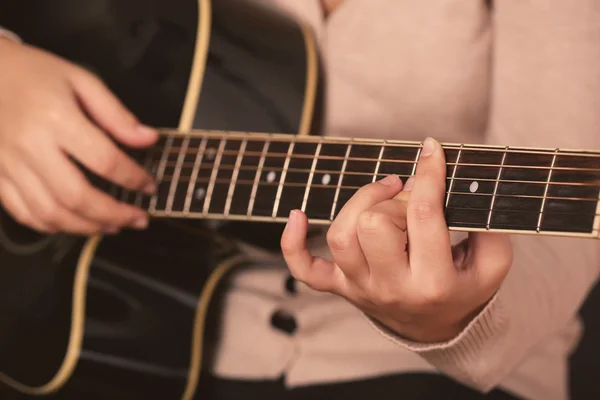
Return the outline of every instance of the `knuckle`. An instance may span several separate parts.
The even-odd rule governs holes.
[[[11,217],[12,217],[19,223],[25,226],[27,226],[36,229],[38,228],[37,224],[31,216],[25,213],[19,212],[21,211],[9,209],[10,211]]]
[[[431,202],[425,201],[419,201],[412,205],[412,211],[417,220],[424,222],[429,221],[433,219],[436,213],[435,206]]]
[[[290,255],[294,253],[295,251],[295,247],[291,241],[290,239],[285,236],[283,236],[280,242],[280,244],[281,250],[284,255]]]
[[[62,192],[61,197],[61,201],[64,206],[71,211],[80,211],[85,205],[85,188],[83,184],[79,183],[72,185],[66,190]]]
[[[386,222],[387,216],[384,214],[379,212],[366,210],[359,215],[358,221],[358,225],[361,230],[366,231],[372,231],[376,230],[380,227]]]
[[[436,306],[441,304],[447,301],[450,296],[451,292],[450,287],[444,282],[437,280],[432,280],[421,286],[421,305],[427,307]]]
[[[41,202],[37,207],[37,214],[45,224],[55,225],[58,221],[57,214],[55,206],[49,203],[45,202]]]
[[[81,81],[82,82],[92,84],[97,84],[101,82],[100,78],[89,70],[79,65],[72,64],[72,77]]]
[[[350,246],[352,241],[352,237],[351,233],[339,231],[334,229],[330,229],[327,234],[327,242],[330,248],[335,251],[343,251],[347,250]]]
[[[308,286],[310,287],[310,283],[308,281],[307,283],[306,275],[301,268],[298,268],[294,265],[288,265],[290,272],[291,276],[296,280],[303,283]]]
[[[105,177],[113,177],[117,172],[119,165],[119,157],[117,152],[112,147],[101,152],[99,152],[95,161],[99,174]]]
[[[374,296],[378,305],[385,308],[394,308],[398,306],[401,301],[397,292],[386,288],[380,288],[375,292]]]

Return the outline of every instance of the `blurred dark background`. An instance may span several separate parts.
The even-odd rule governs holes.
[[[585,330],[583,338],[580,344],[571,358],[571,392],[573,400],[577,400],[600,399],[600,284],[594,288],[589,297],[582,307],[581,314],[584,320],[585,326]]]

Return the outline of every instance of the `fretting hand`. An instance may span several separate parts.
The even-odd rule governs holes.
[[[403,337],[416,341],[429,343],[449,340],[457,335],[488,302],[499,288],[512,263],[512,248],[507,235],[494,233],[471,233],[468,240],[452,248],[444,213],[446,164],[442,147],[435,140],[427,139],[424,145],[414,178],[408,181],[404,189],[398,176],[390,176],[381,181],[363,187],[344,206],[330,228],[327,237],[333,260],[329,261],[312,256],[306,247],[307,217],[301,211],[293,211],[281,241],[283,254],[294,277],[316,290],[334,293],[343,297],[371,317]]]
[[[5,208],[19,222],[41,232],[67,232],[79,234],[114,233],[123,227],[145,228],[148,216],[143,211],[116,201],[104,193],[91,186],[69,156],[103,178],[131,190],[140,190],[150,193],[155,189],[151,176],[116,147],[108,135],[129,146],[141,147],[151,145],[157,138],[157,132],[140,125],[103,84],[100,80],[88,72],[49,53],[5,39],[0,39],[0,200]]]

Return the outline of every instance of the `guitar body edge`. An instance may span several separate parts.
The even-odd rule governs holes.
[[[101,236],[92,236],[86,242],[83,248],[76,268],[72,296],[71,322],[68,343],[65,353],[64,359],[57,371],[55,376],[45,384],[38,386],[30,386],[24,383],[20,382],[1,372],[0,373],[0,380],[20,392],[32,395],[42,395],[51,393],[61,388],[71,376],[76,366],[79,359],[83,337],[85,314],[85,304],[87,281],[89,273],[89,269],[97,247],[102,239]]]

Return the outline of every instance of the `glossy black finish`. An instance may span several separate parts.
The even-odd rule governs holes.
[[[256,1],[238,0],[213,1],[214,18],[211,44],[206,73],[207,80],[204,84],[194,126],[201,129],[299,134],[307,80],[306,46],[303,35],[297,24],[281,16],[269,8],[258,6]],[[222,225],[220,229],[224,234],[231,235],[275,251],[279,251],[279,243],[284,225],[279,223],[264,223],[229,222]],[[318,97],[310,129],[311,133],[319,133],[321,101]],[[317,70],[317,77],[321,80],[321,73]],[[318,85],[319,91],[324,85]]]
[[[177,221],[184,226],[174,227],[169,220],[154,221],[147,232],[130,232],[104,239],[98,248],[90,269],[83,350],[71,380],[56,394],[57,398],[83,398],[87,399],[180,398],[185,387],[191,355],[192,332],[197,303],[212,268],[230,250],[216,246],[208,240],[202,223]],[[197,30],[198,3],[194,0],[127,0],[33,0],[26,2],[1,2],[0,7],[0,25],[15,31],[28,43],[47,49],[96,72],[136,115],[147,124],[163,127],[178,127],[187,87]],[[305,94],[306,65],[304,39],[298,25],[250,1],[220,0],[213,2],[210,53],[195,128],[252,130],[266,132],[297,133]],[[0,371],[27,385],[36,386],[48,382],[61,367],[69,337],[74,275],[85,238],[55,236],[43,242],[27,239],[5,220],[2,226],[16,244],[41,243],[39,247],[18,253],[15,246],[0,245]]]

